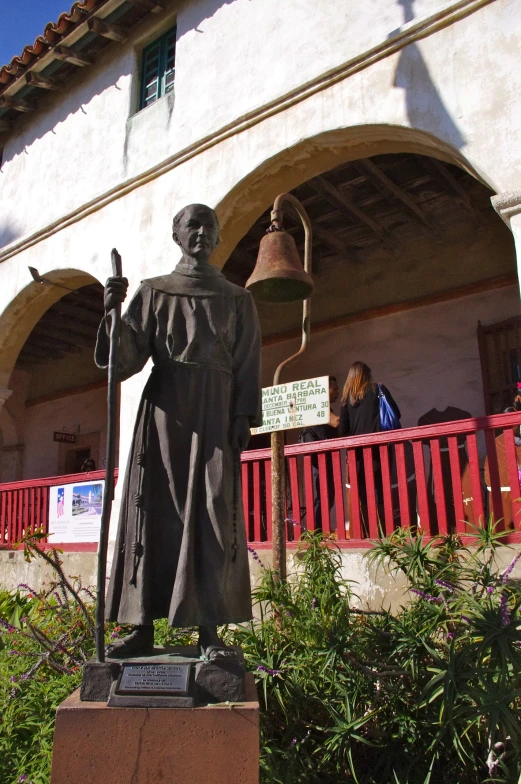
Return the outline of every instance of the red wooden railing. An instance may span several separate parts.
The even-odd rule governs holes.
[[[91,472],[26,480],[9,483],[0,484],[0,549],[10,549],[28,533],[41,529],[48,532],[49,490],[51,486],[70,484],[105,478],[105,470]],[[96,543],[78,543],[71,545],[56,543],[60,548],[81,551],[97,550]],[[117,468],[114,475],[117,482],[118,473]]]
[[[382,535],[387,535],[398,526],[422,528],[427,535],[454,533],[471,534],[473,525],[479,525],[490,516],[501,527],[510,531],[506,541],[521,540],[521,497],[518,468],[521,464],[521,447],[515,444],[514,436],[521,422],[521,414],[516,412],[453,422],[312,443],[297,444],[286,447],[286,497],[288,541],[297,540],[302,531],[320,528],[325,532],[335,532],[340,546],[363,546]],[[271,539],[271,456],[269,448],[244,453],[242,457],[242,488],[247,538],[250,543],[270,545]]]
[[[521,496],[518,467],[521,463],[521,446],[515,445],[515,434],[521,422],[521,413],[504,414],[327,441],[291,445],[285,448],[286,472],[287,537],[289,542],[297,540],[303,531],[320,528],[325,532],[335,532],[340,546],[368,546],[371,540],[388,534],[397,527],[417,526],[430,535],[454,532],[472,534],[472,525],[479,525],[490,516],[509,532],[508,541],[521,541]],[[50,486],[105,478],[103,470],[94,472],[0,484],[0,548],[11,548],[24,534],[37,528],[48,530],[48,495]],[[256,546],[270,546],[272,538],[271,502],[271,456],[269,448],[242,453],[242,496],[247,539]],[[96,549],[96,545],[76,544],[64,549]]]

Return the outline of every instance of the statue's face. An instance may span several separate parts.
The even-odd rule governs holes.
[[[184,255],[191,257],[200,262],[207,262],[209,258],[219,243],[219,227],[214,212],[208,208],[199,206],[189,208],[184,212],[173,238],[183,250]]]

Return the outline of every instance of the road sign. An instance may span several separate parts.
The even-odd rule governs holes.
[[[296,381],[262,389],[262,407],[263,425],[251,430],[252,435],[282,430],[300,428],[320,424],[328,424],[330,415],[329,390],[329,376],[321,377]]]

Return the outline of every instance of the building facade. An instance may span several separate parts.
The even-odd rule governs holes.
[[[111,249],[118,248],[132,293],[142,279],[171,271],[180,256],[171,238],[171,218],[185,203],[204,202],[217,209],[223,235],[214,261],[233,281],[243,283],[250,274],[274,197],[285,190],[298,194],[311,215],[314,231],[313,261],[316,292],[312,301],[312,344],[306,356],[288,372],[290,380],[334,373],[341,384],[352,361],[363,358],[392,390],[402,409],[402,424],[415,427],[426,412],[453,406],[475,417],[504,410],[521,375],[520,305],[517,256],[521,241],[521,74],[517,65],[521,18],[520,0],[374,0],[367,2],[236,0],[89,0],[78,2],[24,52],[0,70],[0,148],[2,152],[0,206],[0,482],[74,473],[87,456],[103,467],[106,434],[105,381],[91,359]],[[299,307],[261,305],[264,378],[268,385],[277,364],[298,346]],[[138,401],[149,369],[121,385],[119,466],[125,466]],[[31,278],[29,266],[58,285],[42,285]],[[74,445],[54,440],[55,432],[74,433]],[[302,240],[296,222],[293,227],[298,245]]]

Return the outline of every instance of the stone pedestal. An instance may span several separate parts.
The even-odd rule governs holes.
[[[80,702],[78,689],[58,707],[57,712],[52,765],[51,784],[161,784],[191,784],[199,781],[214,784],[259,784],[259,707],[253,675],[246,674],[246,701],[242,703],[222,703],[193,708],[111,708],[101,702]]]

